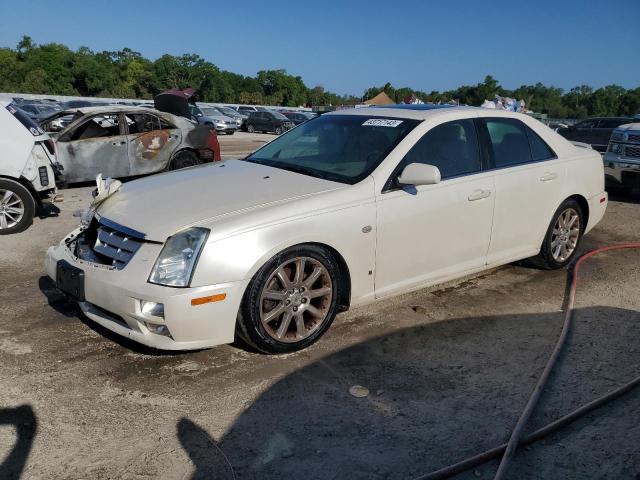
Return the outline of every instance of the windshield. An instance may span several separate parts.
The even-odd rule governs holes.
[[[276,118],[282,120],[288,120],[288,118],[284,115],[280,113],[275,111],[271,111],[271,112],[275,117]]]
[[[202,113],[207,116],[215,116],[220,115],[220,113],[217,109],[209,107],[210,108],[201,108]]]
[[[354,184],[368,176],[409,132],[420,122],[416,120],[373,117],[362,115],[326,115],[308,121],[274,140],[246,158],[246,161],[267,165],[342,183]]]
[[[38,136],[44,134],[44,132],[37,123],[32,120],[25,112],[16,107],[12,105],[8,105],[6,108],[24,127],[28,129],[33,136]]]

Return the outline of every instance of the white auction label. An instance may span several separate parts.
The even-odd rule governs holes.
[[[361,125],[366,126],[373,126],[392,127],[396,127],[404,122],[402,120],[384,119],[368,119]]]

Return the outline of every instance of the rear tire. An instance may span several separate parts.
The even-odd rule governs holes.
[[[584,214],[581,207],[575,199],[567,199],[560,206],[553,215],[552,220],[547,231],[539,254],[531,259],[532,263],[542,268],[551,270],[555,269],[559,269],[569,264],[576,254],[585,228],[584,221]]]
[[[7,235],[21,232],[27,229],[32,223],[36,208],[36,204],[34,199],[30,192],[21,184],[13,180],[2,178],[0,181],[0,235]]]
[[[338,311],[338,300],[342,286],[339,267],[333,256],[324,248],[312,245],[301,245],[281,252],[268,261],[255,275],[247,287],[239,312],[235,331],[247,344],[264,353],[277,354],[289,353],[303,349],[317,341],[329,328]]]
[[[182,150],[176,154],[169,164],[167,170],[171,171],[198,165],[202,163],[200,159],[194,152],[187,150]]]

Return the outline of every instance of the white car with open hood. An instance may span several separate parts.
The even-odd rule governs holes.
[[[409,105],[349,110],[326,114],[307,122],[267,144],[247,158],[185,169],[102,189],[99,202],[88,214],[83,225],[47,251],[46,270],[61,290],[77,300],[84,314],[108,329],[146,345],[162,349],[194,349],[232,342],[237,335],[261,351],[279,353],[303,349],[323,335],[340,310],[529,257],[544,268],[561,268],[572,260],[581,237],[602,219],[607,205],[602,162],[596,151],[575,146],[539,122],[522,114],[465,107]]]

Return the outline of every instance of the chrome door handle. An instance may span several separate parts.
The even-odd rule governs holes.
[[[479,189],[474,191],[469,195],[468,200],[471,201],[475,201],[483,199],[489,197],[491,194],[491,190]]]
[[[556,173],[550,172],[546,172],[540,177],[540,181],[543,182],[551,181],[556,179],[558,175]]]

